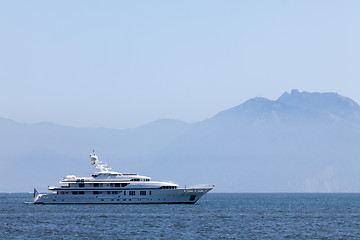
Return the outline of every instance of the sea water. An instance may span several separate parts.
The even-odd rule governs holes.
[[[23,202],[32,200],[32,194],[21,194],[1,193],[0,198],[0,238],[5,239],[146,239],[360,239],[360,194],[303,194],[299,193],[287,194],[254,194],[209,193],[194,205],[173,205],[169,204],[137,205],[44,205],[23,204]]]

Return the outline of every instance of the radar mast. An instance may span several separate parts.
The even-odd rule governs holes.
[[[110,168],[107,164],[102,163],[102,161],[100,161],[96,155],[94,149],[92,154],[91,152],[90,155],[91,165],[95,165],[95,167],[101,171],[107,171],[111,170],[111,166]]]

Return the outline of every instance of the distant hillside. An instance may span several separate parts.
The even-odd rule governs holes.
[[[0,118],[0,148],[2,155],[0,163],[5,170],[0,176],[0,181],[4,182],[0,187],[0,191],[30,191],[34,185],[41,190],[46,190],[47,185],[56,184],[66,174],[89,175],[94,169],[90,166],[87,153],[94,148],[102,160],[106,162],[116,170],[124,172],[137,172],[159,180],[171,180],[178,183],[189,185],[201,183],[215,184],[215,190],[221,192],[357,192],[360,188],[360,147],[360,106],[352,100],[335,93],[312,93],[294,90],[285,93],[275,101],[264,98],[253,98],[235,107],[219,113],[207,120],[190,124],[176,120],[159,120],[138,128],[122,130],[99,128],[92,129],[61,126],[52,123],[24,124]]]

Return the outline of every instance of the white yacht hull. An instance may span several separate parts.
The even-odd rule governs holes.
[[[36,204],[193,204],[197,202],[200,198],[212,189],[212,187],[207,188],[173,189],[151,189],[151,195],[139,195],[139,191],[136,192],[135,195],[123,195],[122,192],[116,195],[108,194],[105,190],[102,194],[96,195],[92,195],[91,193],[83,195],[68,195],[46,194],[40,194],[36,196],[33,203]]]

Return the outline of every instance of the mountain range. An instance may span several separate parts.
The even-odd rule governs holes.
[[[87,154],[94,149],[101,160],[108,163],[116,171],[125,172],[134,172],[152,177],[153,180],[171,180],[182,185],[209,183],[215,185],[214,191],[221,192],[358,192],[360,188],[360,106],[353,100],[335,93],[313,93],[294,90],[283,94],[276,100],[256,97],[203,121],[192,123],[168,119],[158,120],[134,129],[82,128],[63,126],[47,122],[35,124],[19,123],[8,119],[0,118],[0,143],[1,157],[0,192],[8,192],[31,191],[34,186],[41,191],[46,191],[48,185],[55,185],[66,175],[89,175],[95,170],[90,164]]]

